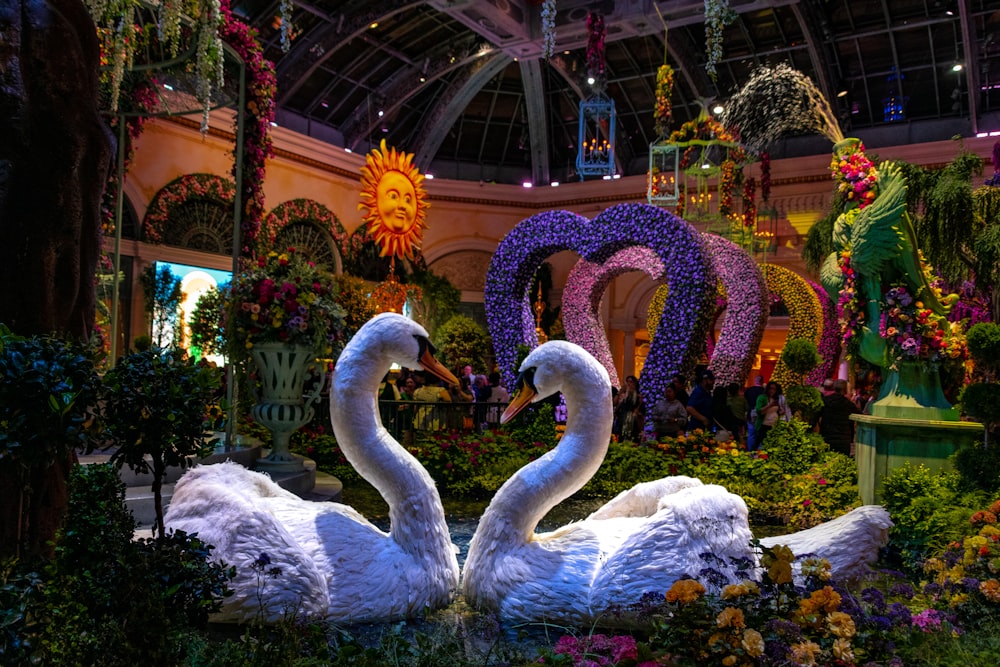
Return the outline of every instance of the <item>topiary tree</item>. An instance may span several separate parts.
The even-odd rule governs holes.
[[[805,376],[824,360],[819,354],[816,344],[812,341],[807,339],[798,338],[789,340],[785,343],[781,355],[781,359],[794,378],[797,384],[803,384]]]
[[[345,333],[347,338],[353,337],[363,324],[379,313],[377,307],[371,298],[372,286],[362,278],[346,274],[333,277],[333,279],[337,286],[337,302],[344,310]]]
[[[997,382],[1000,369],[1000,325],[993,323],[979,323],[969,329],[966,336],[967,347],[976,367],[976,375],[984,380],[971,384],[963,391],[960,401],[963,412],[983,422],[985,429],[985,445],[988,446],[990,434],[1000,426],[1000,383]]]
[[[421,288],[421,298],[410,300],[413,319],[420,323],[429,333],[433,337],[438,327],[456,315],[461,301],[461,291],[457,288],[446,278],[428,271],[416,271],[409,282]]]
[[[168,467],[187,467],[190,456],[204,456],[212,450],[206,438],[207,407],[213,400],[220,383],[219,369],[200,366],[185,358],[180,350],[165,350],[154,347],[147,350],[125,355],[105,377],[105,407],[108,430],[114,442],[119,448],[111,458],[117,466],[127,465],[134,471],[154,474],[153,489],[156,514],[155,530],[160,538],[164,537],[162,498],[162,483]]]
[[[785,397],[791,411],[804,421],[810,424],[815,424],[818,419],[823,406],[822,396],[817,388],[804,384],[805,377],[824,360],[818,352],[816,344],[810,340],[798,338],[787,341],[781,353],[781,359],[790,376],[796,379],[795,383],[788,386],[785,391]]]
[[[433,339],[434,343],[438,348],[445,364],[452,368],[460,368],[469,364],[475,368],[491,367],[492,349],[489,335],[472,319],[463,315],[456,315],[439,327]]]

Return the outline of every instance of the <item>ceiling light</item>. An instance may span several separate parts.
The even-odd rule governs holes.
[[[560,182],[558,181],[552,181],[550,184],[551,187],[558,187],[560,184]]]
[[[377,21],[373,21],[370,25],[370,29],[374,29],[378,27],[379,23]]]
[[[596,81],[594,77],[588,77],[587,80],[588,85],[593,85]]]
[[[173,86],[165,83],[163,84],[163,88],[167,90],[172,91],[174,90]]]
[[[569,55],[570,53],[570,51],[568,50],[564,50],[563,53],[565,55]]]
[[[327,108],[329,107],[329,103],[325,100],[321,102],[321,107],[323,108]]]
[[[848,95],[848,90],[845,89],[838,91],[837,96],[838,98],[842,98]]]
[[[963,68],[963,67],[962,63],[955,63],[952,68],[952,71],[956,72],[960,72]]]
[[[274,121],[271,121],[270,124],[273,127],[278,127],[278,123]]]
[[[609,174],[604,174],[602,177],[603,180],[611,180],[612,176]]]
[[[421,83],[426,82],[426,78],[425,76],[421,76],[419,79],[419,80]]]
[[[718,104],[713,107],[713,113],[717,115],[719,115],[723,113],[725,109],[724,108],[721,104]]]
[[[345,146],[344,151],[348,153],[352,153],[353,152],[351,148]]]
[[[611,177],[615,180],[617,180],[621,178],[621,174],[616,173]]]
[[[424,175],[424,176],[426,180],[432,180],[435,178],[433,174],[428,173]]]
[[[377,114],[380,118],[381,117],[384,115],[384,111],[382,110],[378,110]]]
[[[954,12],[953,11],[949,9],[950,10],[946,10],[945,13],[948,16],[954,16]]]
[[[527,188],[532,188],[534,184],[530,181],[525,181],[523,182],[522,183],[522,187]]]

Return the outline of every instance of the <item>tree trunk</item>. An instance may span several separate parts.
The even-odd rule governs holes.
[[[23,0],[0,3],[0,127],[5,128],[0,134],[0,321],[21,335],[53,333],[85,341],[93,328],[96,296],[95,276],[100,250],[100,202],[110,165],[111,137],[99,115],[99,49],[94,25],[81,0]]]
[[[47,467],[37,467],[28,470],[24,479],[19,479],[14,465],[0,466],[0,559],[10,556],[19,556],[26,558],[38,556],[51,557],[53,553],[53,542],[64,520],[68,507],[68,481],[71,468],[77,461],[76,452],[70,452],[65,458]]]

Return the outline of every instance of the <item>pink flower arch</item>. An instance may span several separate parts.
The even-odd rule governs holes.
[[[567,339],[581,346],[593,355],[608,371],[613,386],[620,387],[620,382],[610,350],[605,329],[599,314],[602,298],[609,284],[619,275],[633,271],[643,271],[654,280],[661,280],[665,273],[663,263],[654,251],[646,247],[634,246],[620,250],[603,263],[596,263],[581,258],[569,273],[562,299],[563,322]]]

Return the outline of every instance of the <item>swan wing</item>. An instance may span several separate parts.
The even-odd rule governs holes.
[[[733,560],[744,560],[747,566],[753,557],[747,507],[741,498],[716,485],[703,485],[685,488],[661,500],[662,509],[650,517],[634,524],[631,533],[614,552],[609,555],[596,574],[591,599],[591,607],[596,615],[611,606],[637,602],[645,592],[663,593],[679,578],[686,575],[697,578],[705,567],[718,570],[728,579],[735,579]]]
[[[639,483],[621,493],[587,517],[587,520],[602,520],[621,517],[649,517],[657,512],[662,498],[692,486],[701,486],[702,482],[698,479],[685,476],[670,476],[647,482]]]
[[[260,483],[272,483],[265,476],[263,481],[251,477],[256,474],[237,465],[216,464],[223,470],[200,471],[218,466],[203,466],[190,470],[178,482],[165,516],[165,523],[171,530],[183,530],[214,546],[212,560],[235,567],[235,578],[228,584],[233,593],[225,598],[222,610],[212,619],[220,622],[262,620],[273,623],[292,611],[301,615],[325,614],[328,604],[327,581],[310,556],[273,514],[259,504],[261,499],[246,492]]]
[[[785,545],[797,556],[811,554],[828,560],[831,565],[831,572],[835,580],[855,580],[864,576],[877,560],[879,549],[888,542],[888,530],[893,525],[888,512],[881,506],[870,505],[857,508],[837,518],[808,529],[790,534],[760,539],[761,544],[768,547]]]

